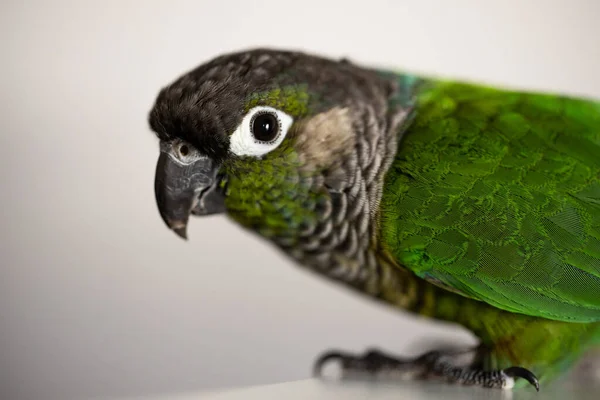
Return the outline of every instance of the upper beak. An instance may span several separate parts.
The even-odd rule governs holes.
[[[161,147],[161,152],[158,159],[155,176],[155,195],[160,214],[166,225],[182,238],[187,240],[187,225],[190,214],[206,215],[225,212],[224,195],[218,190],[217,181],[218,166],[208,157],[200,157],[187,164],[178,160],[176,155],[172,153],[171,146]]]

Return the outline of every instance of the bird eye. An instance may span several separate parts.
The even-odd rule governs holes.
[[[179,152],[182,157],[186,157],[189,153],[190,152],[189,147],[185,144],[181,144],[178,149],[179,149]]]
[[[200,156],[197,150],[193,146],[186,142],[179,140],[175,140],[169,144],[170,148],[169,152],[180,162],[184,164],[188,164],[197,160]]]
[[[279,125],[279,121],[277,117],[273,112],[264,111],[255,114],[252,119],[250,124],[252,135],[258,140],[262,142],[270,142],[275,140],[280,130]]]
[[[260,157],[275,149],[282,143],[293,120],[291,116],[280,110],[271,107],[263,106],[257,106],[250,110],[244,117],[240,124],[230,137],[230,151],[239,156],[249,156]]]

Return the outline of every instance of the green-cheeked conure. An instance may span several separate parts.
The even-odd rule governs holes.
[[[600,344],[600,101],[550,93],[535,93],[380,69],[296,51],[257,49],[220,55],[183,75],[161,89],[149,114],[149,124],[161,142],[155,178],[155,193],[160,215],[170,229],[185,238],[189,215],[223,214],[274,244],[301,266],[398,309],[464,326],[480,339],[479,346],[458,351],[436,349],[414,359],[396,357],[374,349],[359,356],[339,351],[326,352],[316,363],[316,372],[327,361],[339,362],[344,374],[436,380],[504,389],[528,381],[535,387],[569,369],[584,353]]]

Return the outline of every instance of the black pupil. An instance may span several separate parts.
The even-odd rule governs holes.
[[[277,117],[270,113],[264,113],[255,117],[252,127],[252,132],[254,136],[257,140],[266,142],[271,141],[276,138],[279,129]]]

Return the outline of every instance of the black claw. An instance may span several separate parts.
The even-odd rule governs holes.
[[[451,361],[453,354],[445,354],[441,351],[431,351],[413,359],[403,359],[394,357],[375,349],[370,349],[361,355],[350,354],[339,351],[329,351],[321,355],[314,364],[313,373],[314,377],[320,377],[325,364],[331,361],[337,361],[340,365],[343,376],[353,375],[356,373],[373,377],[386,376],[390,373],[407,373],[413,376],[428,379],[435,376],[444,377],[451,383],[461,383],[467,385],[479,384],[484,387],[497,387],[505,382],[505,377],[525,379],[539,391],[539,382],[537,377],[530,371],[522,367],[515,366],[502,370],[487,371],[476,366],[483,361],[477,359],[472,366],[455,366]]]
[[[313,369],[313,374],[316,378],[321,376],[323,367],[326,363],[334,360],[339,362],[342,370],[346,372],[355,372],[366,373],[370,375],[374,375],[380,370],[385,368],[396,367],[402,362],[397,359],[388,356],[384,353],[376,349],[370,349],[361,356],[335,351],[330,351],[323,354],[319,358],[315,363]]]
[[[526,380],[535,387],[539,393],[539,382],[536,376],[530,371],[524,368],[520,367],[509,367],[511,368],[504,369],[503,372],[510,377],[518,377],[522,378]]]
[[[335,351],[331,351],[323,354],[315,363],[313,369],[313,376],[320,377],[324,365],[328,362],[332,360],[337,360],[344,364],[344,362],[349,356],[340,352]]]

